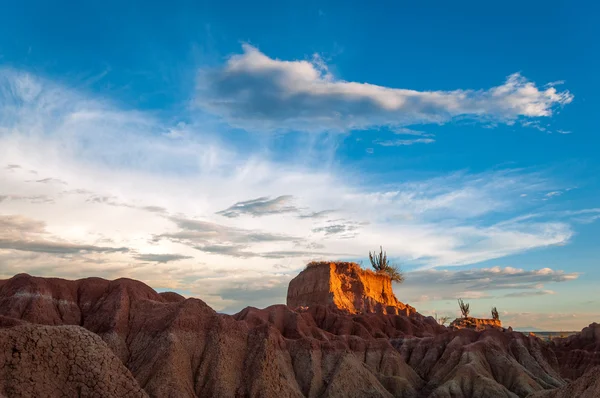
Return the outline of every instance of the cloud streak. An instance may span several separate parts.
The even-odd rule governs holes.
[[[25,251],[30,252],[57,254],[96,253],[108,253],[127,252],[130,250],[125,247],[104,247],[100,246],[59,241],[50,241],[43,238],[46,234],[45,227],[45,223],[22,216],[16,215],[0,215],[0,249]]]
[[[238,202],[224,210],[217,212],[220,215],[231,218],[238,217],[242,215],[249,215],[257,217],[261,216],[295,212],[299,210],[294,206],[290,205],[293,198],[291,195],[283,195],[272,199],[267,197],[263,197],[246,201]]]
[[[398,139],[392,140],[374,141],[374,143],[385,147],[385,146],[389,147],[394,146],[408,146],[416,144],[430,144],[435,142],[435,140],[430,138],[421,138],[419,139]]]
[[[133,257],[136,259],[142,261],[146,261],[160,263],[164,264],[170,262],[193,258],[192,256],[188,256],[177,254],[140,254]]]
[[[525,289],[537,288],[539,284],[554,282],[563,282],[575,280],[579,277],[579,273],[567,273],[546,268],[535,270],[527,270],[510,267],[494,267],[488,268],[462,270],[429,270],[412,272],[407,274],[407,278],[412,284],[421,285],[427,284],[462,285],[469,290]]]
[[[537,297],[555,293],[544,288],[546,284],[565,283],[577,280],[581,274],[573,272],[569,273],[559,270],[547,268],[528,270],[511,267],[496,267],[487,268],[476,268],[460,270],[445,270],[433,269],[405,273],[406,281],[398,290],[398,295],[406,300],[423,302],[430,301],[453,301],[458,298],[481,299],[504,298],[514,298]]]

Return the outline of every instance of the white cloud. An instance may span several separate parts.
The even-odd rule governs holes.
[[[459,89],[452,91],[420,91],[380,86],[367,83],[351,82],[335,79],[328,71],[322,60],[285,61],[271,58],[250,45],[244,44],[243,53],[231,56],[223,67],[199,72],[197,105],[225,118],[230,122],[247,129],[266,130],[334,131],[359,130],[380,126],[403,126],[420,123],[443,123],[457,117],[464,117],[510,123],[519,118],[534,118],[551,116],[555,107],[570,103],[574,96],[567,91],[558,92],[553,86],[541,89],[518,73],[509,76],[503,84],[487,89]]]

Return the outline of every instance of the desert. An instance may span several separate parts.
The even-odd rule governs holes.
[[[593,324],[567,339],[555,339],[549,342],[493,324],[440,325],[437,321],[398,301],[391,290],[391,280],[385,274],[364,270],[354,263],[321,262],[311,264],[289,283],[288,305],[276,305],[261,309],[249,307],[232,316],[217,313],[200,299],[183,297],[175,293],[158,293],[143,283],[129,279],[107,280],[96,278],[73,280],[35,277],[22,273],[0,283],[0,394],[9,397],[45,396],[120,397],[487,397],[565,397],[577,392],[578,397],[597,397],[600,393],[600,325]]]

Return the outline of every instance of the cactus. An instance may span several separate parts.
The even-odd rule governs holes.
[[[463,316],[463,318],[468,318],[469,316],[470,311],[469,304],[464,303],[462,299],[458,299],[459,306],[462,314]]]
[[[386,251],[385,253],[380,245],[380,253],[372,252],[374,253],[369,252],[369,259],[374,270],[378,272],[382,272],[386,273],[390,276],[391,280],[398,283],[402,283],[404,280],[404,275],[398,267],[393,265],[388,261]]]
[[[496,307],[493,307],[491,311],[492,317],[495,320],[499,320],[499,315],[498,311]]]

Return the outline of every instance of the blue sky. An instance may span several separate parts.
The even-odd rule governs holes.
[[[376,4],[339,2],[245,2],[228,6],[207,2],[181,2],[177,4],[48,2],[7,3],[0,18],[0,219],[8,232],[0,236],[0,276],[9,277],[18,272],[67,277],[136,277],[159,289],[172,289],[202,298],[218,310],[234,312],[246,305],[264,306],[284,301],[287,282],[311,259],[362,259],[380,243],[408,273],[406,284],[395,287],[398,298],[429,314],[456,315],[455,297],[468,297],[477,314],[484,315],[493,304],[513,326],[576,330],[599,318],[597,295],[600,221],[598,139],[596,123],[599,59],[596,3],[576,7],[566,2],[438,3],[380,2]]]

